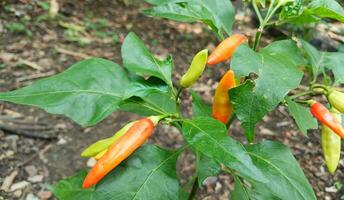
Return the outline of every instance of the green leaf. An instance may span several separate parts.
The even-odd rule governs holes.
[[[340,21],[340,22],[344,22],[344,10],[340,4],[335,0],[311,0],[313,1],[309,1],[309,4],[304,6],[305,8],[302,13],[301,15],[294,17],[288,18],[290,19],[286,20],[292,23],[302,24],[309,23],[318,22],[323,18],[328,18]]]
[[[223,38],[223,32],[230,36],[234,20],[234,8],[230,1],[224,0],[214,0],[210,1],[206,0],[192,0],[186,1],[187,0],[171,1],[167,4],[166,1],[154,1],[150,0],[149,2],[159,5],[144,11],[145,15],[155,16],[174,20],[184,22],[190,22],[201,21],[211,27],[213,31]]]
[[[324,60],[324,54],[319,52],[318,50],[309,43],[303,40],[301,40],[301,42],[302,46],[305,51],[309,61],[310,61],[312,72],[315,77],[319,75],[323,70],[323,68],[322,64]]]
[[[119,104],[127,87],[129,82],[126,71],[117,64],[107,60],[99,58],[93,58],[76,63],[67,70],[57,75],[40,80],[29,86],[10,92],[0,93],[0,100],[13,102],[14,103],[40,107],[50,113],[57,114],[63,114],[78,123],[85,126],[90,126],[97,123],[119,108]]]
[[[155,58],[152,54],[139,38],[135,34],[131,32],[127,36],[124,41],[122,47],[122,55],[124,66],[130,71],[138,74],[143,76],[147,75],[152,76],[159,78],[167,83],[171,88],[173,87],[171,77],[173,65],[172,57],[169,57],[162,61]]]
[[[288,148],[281,143],[268,141],[264,141],[258,144],[245,146],[254,163],[263,173],[268,178],[269,182],[267,183],[263,183],[252,181],[250,181],[253,187],[248,189],[253,197],[252,199],[260,199],[262,200],[269,199],[292,200],[290,199],[307,200],[316,200],[316,197],[312,188],[306,178],[298,163]],[[266,196],[268,195],[273,197],[271,198],[255,198],[261,196]]]
[[[171,199],[178,199],[179,185],[176,174],[176,161],[180,151],[168,151],[152,145],[146,145],[141,148],[123,163],[104,178],[101,182],[97,184],[95,188],[88,190],[81,189],[82,181],[86,174],[87,173],[80,174],[59,182],[54,187],[53,193],[61,200],[73,200],[77,199],[88,200],[96,200],[94,199],[109,200],[117,199],[124,200],[144,200],[148,199],[152,200]]]
[[[197,92],[191,91],[192,99],[192,107],[193,115],[194,117],[203,116],[211,116],[211,106],[204,102],[204,101],[201,96],[196,93]]]
[[[55,196],[60,200],[64,200],[81,199],[85,200],[89,199],[92,199],[92,197],[95,191],[95,187],[92,187],[88,189],[83,189],[82,186],[83,181],[87,174],[87,172],[85,171],[81,171],[76,174],[72,176],[60,181],[56,184],[53,187],[52,191]]]
[[[334,19],[339,21],[344,22],[344,10],[343,8],[337,1],[333,0],[312,0],[309,5],[309,9],[307,10],[305,10],[305,14],[308,15],[314,15],[318,17],[325,18],[329,18]]]
[[[196,174],[197,172],[199,186],[201,187],[205,180],[210,176],[215,176],[219,174],[221,169],[219,163],[215,160],[205,155],[200,152],[196,152],[197,156],[196,169]],[[211,115],[211,106],[205,103],[200,95],[193,91],[191,91],[192,99],[192,105],[193,117],[199,117],[203,116],[206,117],[210,117]]]
[[[289,98],[286,98],[286,100],[288,104],[288,108],[291,114],[295,120],[299,128],[304,135],[307,136],[307,130],[312,129],[316,129],[318,128],[318,124],[317,121],[312,115],[309,109],[309,108],[304,107],[293,101]]]
[[[263,182],[267,181],[260,171],[254,166],[250,158],[242,145],[238,142],[227,135],[227,130],[224,124],[212,118],[208,117],[198,117],[191,120],[183,120],[183,134],[186,141],[193,147],[196,152],[199,152],[206,156],[215,160],[234,170],[238,171],[239,173],[247,178],[252,179]]]
[[[254,141],[254,130],[256,123],[260,121],[266,114],[274,109],[283,99],[289,91],[297,87],[302,79],[303,73],[298,67],[306,62],[305,61],[295,44],[290,40],[283,40],[271,44],[263,49],[258,53],[255,52],[247,46],[243,45],[238,48],[233,56],[231,65],[237,77],[247,76],[251,73],[258,75],[258,79],[253,83],[252,81],[248,81],[241,85],[230,90],[229,93],[231,101],[234,107],[234,111],[244,127],[246,135],[249,141]]]
[[[199,186],[201,187],[206,179],[211,176],[215,176],[219,174],[221,170],[220,164],[213,159],[199,152],[198,151],[197,156],[196,171],[198,179]]]
[[[326,68],[332,71],[334,75],[336,85],[337,84],[344,84],[344,53],[342,52],[325,52],[327,53],[322,52],[325,54],[323,64],[325,67]]]
[[[147,80],[142,79],[136,80],[129,85],[125,95],[126,99],[125,101],[121,102],[120,106],[122,110],[128,111],[140,114],[145,116],[154,115],[173,114],[177,113],[177,109],[174,96],[171,88],[169,87],[163,82],[159,79],[155,78],[151,78]]]
[[[234,177],[235,182],[234,186],[234,190],[230,193],[230,200],[251,200],[250,195],[246,188],[245,187],[244,183],[241,181],[239,177],[235,176]]]
[[[290,2],[283,6],[281,12],[279,16],[280,20],[288,20],[292,19],[301,15],[303,10],[303,0],[295,0],[292,2]]]
[[[344,83],[344,68],[342,67],[344,64],[344,53],[340,52],[321,52],[319,51],[313,46],[309,43],[303,40],[301,40],[301,41],[303,48],[308,56],[308,59],[310,62],[313,74],[313,76],[317,77],[320,74],[326,69],[330,70],[333,72],[336,84]]]

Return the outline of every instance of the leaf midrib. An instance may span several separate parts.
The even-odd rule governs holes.
[[[29,97],[45,95],[50,95],[57,94],[62,93],[60,94],[67,93],[72,93],[70,94],[77,93],[87,93],[99,95],[110,96],[117,98],[121,98],[121,96],[113,93],[102,92],[98,91],[86,90],[62,90],[58,91],[42,92],[26,94],[18,95],[15,94],[13,95],[0,94],[0,99],[14,98],[19,97]]]
[[[145,184],[147,183],[151,176],[153,176],[154,172],[158,170],[160,168],[169,160],[175,156],[175,155],[180,153],[180,151],[176,151],[176,152],[172,154],[160,163],[157,167],[152,170],[151,171],[144,181],[140,186],[136,192],[135,191],[133,198],[132,196],[132,200],[134,200]]]
[[[284,172],[279,169],[279,168],[269,161],[260,156],[249,151],[248,150],[248,154],[257,158],[270,165],[278,171],[276,172],[279,172],[290,184],[291,185],[295,188],[298,193],[303,197],[303,199],[307,200],[301,191],[299,191],[298,187],[296,187],[286,174],[282,173]]]

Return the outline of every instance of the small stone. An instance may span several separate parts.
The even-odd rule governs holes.
[[[5,140],[8,141],[14,140],[18,140],[19,138],[19,136],[17,135],[9,135],[7,136],[6,136]]]
[[[40,191],[38,194],[38,195],[40,199],[41,200],[47,200],[51,198],[52,196],[52,192],[48,191]]]
[[[63,145],[67,143],[67,141],[63,138],[59,138],[59,141],[58,139],[57,145]]]
[[[22,190],[18,190],[13,193],[14,197],[18,197],[17,198],[21,197],[22,193]]]
[[[222,187],[222,185],[218,182],[217,181],[215,188],[215,192],[218,193],[219,193]]]
[[[29,176],[30,177],[35,176],[37,174],[37,170],[38,171],[36,167],[32,165],[28,165],[30,166],[27,166],[24,168],[26,172]]]
[[[326,192],[331,193],[337,193],[338,191],[336,187],[334,186],[330,186],[332,187],[326,187],[325,190]]]
[[[29,177],[28,180],[29,181],[33,183],[38,183],[43,181],[44,176],[42,175],[34,175],[36,176]]]
[[[4,131],[0,129],[0,138],[3,138],[5,135]]]
[[[216,183],[217,181],[217,177],[213,176],[210,176],[212,177],[208,177],[204,182],[204,185],[212,185]]]
[[[92,157],[93,158],[88,159],[87,163],[87,167],[92,167],[96,164],[97,160],[96,159]]]
[[[16,56],[15,55],[15,54],[3,52],[1,53],[0,54],[0,60],[2,60],[2,62],[7,63],[8,63],[13,60],[14,60]]]
[[[15,178],[18,174],[18,171],[16,170],[14,171],[8,176],[3,180],[3,183],[0,189],[6,192],[8,192]]]
[[[31,193],[29,193],[26,197],[26,199],[24,200],[39,200],[39,198],[35,196]]]
[[[30,183],[26,181],[20,181],[22,182],[18,182],[12,185],[10,189],[10,191],[13,191],[11,192],[22,189],[30,185]]]

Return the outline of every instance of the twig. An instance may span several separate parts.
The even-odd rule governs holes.
[[[60,53],[73,56],[76,57],[82,58],[83,59],[87,59],[91,57],[93,57],[88,55],[87,54],[75,52],[68,50],[58,47],[55,47],[56,50]]]
[[[8,192],[15,178],[18,174],[18,171],[16,170],[14,170],[10,175],[5,178],[2,185],[0,189],[6,192]]]
[[[50,72],[41,73],[33,74],[28,76],[22,77],[16,79],[17,82],[22,82],[31,80],[44,77],[50,76],[55,74],[55,71],[48,71]]]
[[[19,59],[18,63],[26,65],[36,70],[41,71],[43,68],[36,63],[23,59]]]
[[[28,137],[44,139],[51,139],[56,138],[55,131],[50,127],[45,127],[39,126],[37,127],[21,125],[14,125],[4,124],[0,122],[0,129],[11,132],[11,133]]]

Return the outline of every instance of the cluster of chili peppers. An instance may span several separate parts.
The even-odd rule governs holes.
[[[341,141],[344,137],[344,129],[342,125],[342,118],[341,114],[344,114],[344,93],[338,91],[332,88],[325,88],[325,93],[330,104],[331,108],[327,109],[324,105],[316,101],[312,100],[307,102],[310,106],[310,110],[313,115],[316,119],[322,123],[322,129],[321,142],[326,164],[329,172],[333,174],[336,170],[338,166],[340,160],[341,146]]]
[[[165,116],[153,116],[129,123],[109,138],[101,140],[91,145],[80,154],[84,157],[93,157],[98,161],[89,172],[83,182],[83,188],[87,188],[91,187],[97,183],[142,145],[152,134],[156,125]],[[225,61],[231,58],[236,48],[241,44],[246,42],[248,40],[244,35],[236,34],[231,36],[219,44],[212,54],[208,57],[208,50],[206,49],[201,51],[195,55],[189,68],[185,74],[181,77],[180,84],[180,88],[187,88],[194,84],[202,74],[207,64],[212,65]],[[213,110],[213,117],[218,120],[226,124],[233,112],[233,108],[230,102],[228,94],[228,90],[235,87],[235,77],[233,71],[229,70],[222,78],[216,90],[214,99]]]
[[[93,157],[98,160],[94,167],[90,170],[83,183],[83,188],[89,188],[97,183],[124,160],[127,158],[147,140],[152,134],[157,124],[164,116],[153,116],[129,123],[111,137],[97,142],[88,147],[82,154],[83,157]],[[330,111],[323,105],[313,100],[308,101],[312,115],[323,124],[322,131],[322,146],[327,166],[330,172],[334,173],[339,163],[341,146],[341,138],[344,138],[344,129],[341,124],[341,117],[340,113],[344,114],[344,93],[332,89],[328,89],[326,95],[332,107]],[[202,74],[207,64],[214,65],[226,61],[231,58],[236,49],[242,44],[247,42],[246,36],[239,34],[234,34],[220,43],[208,57],[208,49],[201,51],[195,55],[188,70],[181,78],[180,83],[180,88],[187,88],[194,84]],[[221,79],[215,91],[212,108],[212,117],[225,124],[229,122],[234,110],[229,97],[228,91],[236,86],[235,74],[232,70],[228,70]]]

